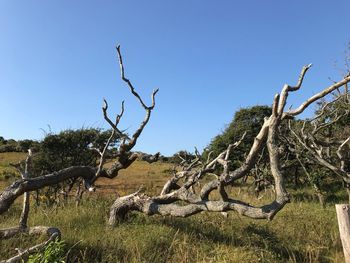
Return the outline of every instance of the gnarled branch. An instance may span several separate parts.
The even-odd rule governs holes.
[[[275,94],[271,116],[265,119],[263,124],[252,145],[248,154],[239,168],[229,172],[228,157],[233,148],[230,144],[227,149],[212,160],[208,160],[204,163],[197,157],[186,165],[186,159],[181,160],[183,165],[182,170],[174,172],[174,176],[167,181],[162,190],[160,195],[152,197],[142,194],[137,193],[118,198],[111,208],[110,215],[109,224],[114,225],[130,211],[137,211],[149,215],[155,214],[185,217],[204,211],[213,212],[222,212],[232,210],[249,217],[257,219],[263,218],[271,220],[289,201],[290,197],[285,187],[283,174],[281,171],[281,155],[278,144],[279,132],[279,128],[284,118],[295,116],[302,112],[314,101],[325,96],[346,83],[350,81],[350,78],[344,79],[305,101],[302,106],[293,111],[284,112],[289,93],[300,89],[307,70],[312,66],[310,65],[303,67],[296,86],[285,85],[282,90],[281,94]],[[274,179],[275,193],[275,198],[272,202],[261,207],[254,207],[247,203],[230,198],[225,189],[226,186],[231,185],[237,180],[247,175],[257,162],[258,157],[265,145],[267,145],[269,155],[271,172]],[[217,178],[206,183],[200,190],[198,195],[189,189],[200,180],[213,173],[219,164],[223,167],[220,173],[216,175]],[[210,194],[215,189],[219,190],[221,200],[210,200]],[[182,179],[183,181],[182,185],[179,184]]]

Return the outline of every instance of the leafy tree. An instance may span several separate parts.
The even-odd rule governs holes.
[[[0,145],[0,152],[15,152],[19,151],[17,143],[18,142],[13,139],[10,139],[6,140],[2,137],[1,137],[2,139]]]
[[[24,140],[22,140],[18,141],[17,146],[17,148],[21,151],[25,152],[29,149],[30,149],[35,152],[38,152],[40,149],[40,143],[38,141],[26,139]]]
[[[187,160],[193,160],[197,157],[195,155],[185,150],[181,150],[179,151],[170,157],[168,158],[168,162],[176,164],[180,164],[182,161]]]
[[[230,143],[240,140],[243,134],[246,133],[245,137],[239,147],[234,150],[231,155],[231,159],[234,166],[238,165],[239,161],[243,159],[245,154],[249,151],[251,145],[252,145],[254,138],[259,132],[264,121],[264,118],[271,115],[271,107],[267,106],[262,106],[259,105],[251,107],[243,108],[235,113],[233,119],[230,124],[226,127],[222,133],[213,138],[208,148],[208,152],[213,151],[214,157],[226,149]]]
[[[89,165],[94,166],[99,156],[94,148],[100,150],[102,150],[111,132],[109,131],[104,131],[97,129],[89,128],[91,129],[66,130],[56,134],[48,134],[40,144],[40,150],[37,154],[34,160],[34,168],[37,174],[43,172],[48,173],[62,169],[70,166]],[[113,138],[115,140],[111,143],[111,147],[115,146],[117,142],[117,138]]]

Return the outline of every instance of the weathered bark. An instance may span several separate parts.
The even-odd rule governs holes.
[[[350,205],[350,188],[348,187],[346,187],[346,191],[348,196],[348,201]]]
[[[349,204],[339,204],[337,205],[336,206],[336,210],[338,221],[339,230],[342,243],[345,261],[346,263],[350,263],[350,208]]]
[[[268,140],[270,159],[273,164],[272,167],[277,187],[276,196],[276,200],[269,204],[261,207],[255,207],[240,201],[229,199],[223,187],[228,184],[225,180],[229,175],[227,168],[227,160],[231,146],[214,160],[198,171],[187,170],[176,174],[172,179],[167,182],[160,196],[152,198],[137,193],[117,199],[111,208],[109,224],[114,226],[118,220],[123,218],[130,211],[138,211],[150,215],[158,214],[185,217],[204,211],[213,212],[223,212],[231,210],[238,212],[242,215],[257,219],[265,219],[272,220],[275,214],[289,201],[289,197],[284,187],[283,179],[279,169],[279,154],[276,143],[277,132],[272,132],[268,133],[269,130],[276,130],[278,123],[278,116],[272,116],[263,123],[268,129],[263,126],[262,130],[269,134]],[[200,196],[189,192],[188,189],[205,174],[212,171],[212,167],[217,163],[224,165],[224,171],[221,179],[215,180],[203,187]],[[209,193],[215,188],[219,188],[223,201],[209,201]],[[179,179],[185,176],[185,173],[189,178],[182,187],[175,191],[171,192],[169,190]],[[173,203],[179,200],[189,202],[189,205],[181,206]],[[258,155],[251,150],[251,154],[248,157],[250,161]],[[249,172],[248,165],[245,164],[245,168],[238,171]],[[261,140],[255,139],[256,144],[260,145]],[[262,131],[258,136],[267,136]],[[238,179],[243,176],[235,178]]]
[[[117,51],[120,67],[122,80],[126,82],[131,92],[137,99],[146,112],[145,117],[131,137],[130,137],[117,127],[124,112],[124,102],[122,102],[121,112],[116,117],[115,122],[112,122],[107,113],[108,105],[106,99],[102,108],[104,118],[112,128],[112,132],[105,145],[102,151],[96,149],[100,155],[100,161],[97,168],[88,166],[74,166],[46,175],[41,176],[34,178],[28,178],[30,153],[26,162],[26,168],[22,175],[22,179],[15,182],[0,193],[0,214],[6,212],[17,198],[24,194],[23,210],[20,218],[19,227],[0,230],[0,239],[12,237],[20,233],[28,233],[29,235],[39,233],[47,233],[49,239],[45,242],[27,249],[24,251],[20,251],[18,255],[3,262],[17,262],[21,260],[26,260],[26,257],[44,247],[56,238],[60,236],[60,232],[57,228],[39,227],[28,228],[27,222],[29,211],[29,193],[43,188],[49,186],[54,186],[61,182],[68,180],[72,182],[67,192],[63,192],[66,196],[71,189],[78,178],[82,178],[84,187],[90,191],[95,190],[92,186],[95,181],[100,177],[115,178],[121,169],[126,169],[138,158],[148,162],[153,162],[157,161],[159,157],[159,152],[155,155],[145,155],[141,153],[135,153],[131,151],[136,144],[139,137],[150,120],[151,114],[155,106],[155,99],[158,89],[152,92],[152,101],[151,105],[147,106],[134,88],[130,80],[125,77],[123,61],[120,50],[120,46],[117,46]],[[117,150],[116,159],[113,165],[108,169],[104,168],[107,150],[115,136],[119,136],[120,144]],[[82,194],[84,191],[80,185],[81,183],[79,179],[79,190],[77,196],[77,203],[80,202]]]
[[[121,52],[119,44],[116,48],[118,56],[120,68],[120,73],[122,80],[126,83],[134,97],[138,100],[140,104],[145,111],[146,112],[145,117],[131,137],[121,131],[117,127],[124,112],[124,102],[122,102],[121,112],[117,116],[115,122],[111,121],[107,114],[108,104],[106,100],[104,100],[104,105],[102,109],[104,117],[108,124],[112,127],[113,131],[110,138],[102,152],[99,152],[101,157],[100,159],[100,163],[97,170],[96,175],[93,179],[92,183],[96,181],[99,177],[114,178],[118,176],[120,170],[128,168],[136,159],[140,158],[144,158],[145,161],[152,162],[157,161],[159,157],[159,152],[153,156],[149,155],[147,158],[143,154],[130,152],[136,144],[139,137],[148,123],[150,119],[153,110],[155,106],[155,97],[159,90],[157,89],[152,92],[151,99],[152,101],[150,106],[147,106],[139,94],[138,94],[130,80],[125,76],[125,71]],[[114,134],[117,134],[121,140],[121,144],[118,148],[116,157],[117,158],[112,166],[108,169],[103,170],[102,167],[104,163],[105,159],[105,152],[109,145],[110,141]]]
[[[47,241],[24,250],[18,250],[18,255],[15,256],[7,260],[0,262],[6,262],[10,263],[12,262],[27,261],[28,256],[33,253],[46,246],[55,239],[60,237],[61,234],[59,229],[51,227],[42,226],[38,226],[29,228],[27,224],[29,214],[30,204],[30,198],[28,190],[23,196],[23,202],[22,211],[19,222],[19,226],[5,229],[0,229],[0,240],[14,237],[20,234],[26,234],[30,236],[44,234],[48,235],[48,239]],[[32,152],[31,154],[31,150],[28,150],[28,157],[26,158],[24,171],[20,170],[20,165],[16,166],[20,172],[21,176],[24,181],[29,180],[30,175]]]
[[[34,191],[43,188],[43,187],[55,185],[65,180],[80,177],[82,177],[87,185],[90,185],[90,181],[95,175],[96,168],[92,167],[84,166],[74,166],[72,167],[66,168],[54,173],[34,178],[25,179],[21,179],[16,181],[0,193],[0,214],[6,212],[19,195],[20,196],[26,192]]]
[[[25,192],[23,198],[23,203],[22,212],[20,216],[19,225],[20,227],[24,229],[27,228],[27,224],[29,212],[30,204],[30,192]],[[24,172],[21,172],[21,176],[24,180],[29,178],[29,174],[31,167],[31,162],[32,154],[30,149],[28,155],[28,156],[26,159],[25,164],[25,168]]]
[[[297,116],[298,115],[302,113],[309,105],[318,100],[324,97],[334,91],[345,85],[350,82],[350,75],[342,79],[341,81],[337,82],[311,97],[304,102],[297,108],[284,113],[283,115],[283,119],[289,117]]]
[[[79,177],[83,178],[85,187],[90,190],[94,190],[92,187],[93,183],[100,177],[115,178],[120,170],[128,168],[136,159],[140,157],[147,161],[152,162],[156,161],[160,155],[158,153],[154,156],[149,155],[146,157],[138,153],[131,152],[143,130],[150,119],[151,113],[155,106],[155,97],[158,91],[158,90],[153,91],[152,96],[152,104],[147,106],[131,84],[130,80],[125,77],[123,62],[120,50],[120,46],[117,46],[117,50],[121,71],[121,77],[128,85],[132,94],[138,99],[141,105],[146,110],[146,116],[138,128],[130,138],[124,133],[119,130],[117,126],[124,112],[124,105],[122,102],[122,108],[121,113],[117,115],[115,122],[112,122],[109,118],[107,113],[108,105],[105,99],[105,104],[102,108],[105,120],[111,125],[113,131],[100,155],[101,155],[100,162],[97,168],[88,166],[74,166],[46,175],[28,179],[26,178],[16,181],[0,193],[0,214],[6,212],[15,200],[19,196],[27,192],[38,190],[44,187],[49,186],[56,185],[61,182],[65,181],[69,179],[75,180]],[[108,169],[103,168],[106,156],[106,151],[114,135],[115,133],[120,137],[122,141],[119,147],[116,160],[112,166]]]
[[[40,226],[28,227],[24,229],[22,227],[18,226],[19,227],[15,227],[4,229],[0,229],[0,239],[8,239],[20,234],[27,234],[31,236],[34,235],[40,235],[45,234],[49,236],[57,232],[59,237],[61,234],[59,229],[54,227]]]
[[[118,198],[112,206],[110,210],[109,225],[114,226],[121,220],[125,218],[126,214],[132,211],[137,211],[145,214],[149,216],[154,215],[181,217],[187,217],[204,211],[209,212],[215,212],[236,211],[241,215],[256,219],[265,219],[272,220],[276,213],[286,204],[287,200],[277,200],[261,207],[255,207],[237,200],[229,199],[225,201],[207,201],[203,200],[183,206],[173,203],[162,203],[157,200],[141,194],[136,193],[131,195]]]
[[[242,215],[257,219],[266,219],[270,220],[289,202],[290,198],[285,186],[283,173],[281,171],[281,158],[280,150],[278,145],[279,129],[282,120],[288,117],[293,117],[301,113],[314,101],[325,96],[346,83],[350,81],[350,76],[337,83],[327,88],[304,102],[297,109],[284,112],[289,93],[297,90],[301,87],[305,74],[311,65],[303,67],[296,87],[285,85],[282,90],[281,95],[277,94],[274,99],[271,116],[265,120],[246,158],[243,162],[241,166],[233,171],[228,171],[228,156],[230,152],[231,146],[211,161],[205,162],[199,158],[178,172],[175,172],[174,176],[166,182],[159,196],[152,197],[142,194],[136,193],[126,196],[118,198],[112,206],[110,210],[109,224],[114,225],[130,211],[137,211],[149,215],[156,215],[186,217],[203,211],[212,212],[216,212],[235,211]],[[232,199],[228,196],[225,186],[232,185],[235,181],[248,175],[251,170],[255,165],[258,157],[265,145],[267,145],[270,161],[270,165],[271,173],[274,179],[275,193],[275,200],[268,204],[261,207],[254,207],[244,202]],[[216,175],[217,179],[209,181],[200,190],[200,194],[196,194],[192,191],[190,191],[191,187],[208,174],[213,174],[217,165],[221,165],[224,169],[220,175]],[[221,201],[215,200],[210,200],[210,193],[217,189],[221,197]],[[182,186],[179,183],[180,179],[184,179]],[[176,202],[181,201],[181,204]]]
[[[114,225],[131,211],[137,211],[149,215],[155,215],[187,217],[204,211],[211,212],[218,212],[235,211],[242,215],[256,219],[265,219],[272,220],[277,213],[289,202],[289,195],[285,188],[283,174],[281,170],[281,159],[278,144],[279,128],[282,120],[295,116],[301,113],[312,103],[344,85],[350,81],[349,76],[318,93],[307,100],[294,110],[284,112],[289,93],[300,89],[305,75],[311,65],[303,67],[296,86],[285,85],[280,94],[275,95],[271,116],[265,120],[246,158],[240,167],[233,171],[229,171],[228,159],[230,152],[239,142],[231,145],[223,152],[213,159],[205,161],[199,156],[181,171],[175,173],[173,177],[167,182],[159,196],[150,197],[139,192],[126,196],[118,198],[111,207],[110,213],[109,224]],[[103,150],[99,150],[100,160],[98,167],[80,166],[74,166],[46,175],[35,178],[25,178],[15,182],[0,193],[0,214],[6,212],[16,199],[20,195],[49,186],[55,185],[68,179],[75,180],[80,177],[84,180],[85,188],[93,190],[92,184],[100,177],[115,178],[121,169],[126,169],[138,158],[151,162],[157,161],[159,155],[147,156],[131,151],[136,144],[139,137],[148,123],[155,105],[155,99],[158,89],[154,91],[151,96],[152,101],[150,106],[146,105],[129,80],[125,76],[123,61],[119,46],[117,46],[121,77],[145,111],[145,116],[134,133],[130,137],[119,129],[118,125],[124,112],[124,103],[114,122],[109,118],[107,113],[108,105],[106,99],[102,109],[104,118],[113,130]],[[245,202],[230,198],[225,187],[234,183],[239,179],[246,177],[255,165],[259,155],[266,144],[269,154],[271,172],[274,178],[275,192],[275,200],[268,204],[259,207],[255,207]],[[44,246],[60,235],[58,228],[53,231],[40,227],[37,232],[46,232],[49,236],[48,241],[28,249],[7,262],[12,262],[20,259]],[[116,159],[112,166],[108,169],[104,168],[107,150],[114,136],[119,136],[121,141],[117,150]],[[218,165],[223,167],[221,174],[215,174],[216,178],[203,186],[198,195],[192,190],[193,186],[209,174],[214,174]],[[0,238],[10,237],[24,231],[32,231],[26,225],[27,220],[24,216],[20,227],[0,231]],[[210,200],[210,192],[219,189],[221,200]],[[334,169],[340,173],[344,173],[343,169],[326,162],[330,169]],[[23,209],[26,216],[29,210]],[[184,181],[181,186],[180,179]]]

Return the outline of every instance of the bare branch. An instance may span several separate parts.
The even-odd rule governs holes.
[[[331,105],[332,104],[333,104],[343,97],[345,95],[340,95],[342,96],[339,96],[335,99],[329,102],[325,103],[322,107],[320,111],[321,112],[309,121],[312,122],[318,119],[323,116],[324,116],[325,112],[325,109]],[[336,108],[331,114],[337,110]]]
[[[118,135],[121,139],[125,138],[126,139],[130,139],[129,137],[118,129],[117,126],[124,112],[124,101],[122,101],[121,108],[121,113],[117,115],[116,120],[116,121],[114,124],[108,116],[107,109],[108,111],[108,103],[106,99],[103,99],[104,103],[103,107],[102,105],[102,109],[104,117],[104,118],[107,122]]]
[[[311,68],[312,64],[310,64],[303,67],[299,77],[297,85],[293,87],[294,86],[290,86],[287,84],[285,84],[282,90],[281,95],[281,100],[279,101],[278,110],[278,114],[282,114],[284,110],[284,108],[286,104],[289,92],[291,92],[299,90],[303,82],[305,75],[309,68]]]
[[[118,46],[116,47],[119,60],[120,67],[121,77],[124,82],[126,82],[130,89],[130,90],[134,96],[138,99],[140,103],[145,110],[151,110],[154,108],[155,104],[155,96],[158,91],[158,89],[154,90],[152,94],[152,102],[151,106],[147,106],[143,101],[139,94],[136,91],[131,82],[128,78],[125,77],[125,73],[124,68],[123,61],[120,49],[120,45],[116,45]]]
[[[349,111],[347,111],[343,113],[345,114],[337,115],[337,113],[335,117],[332,121],[323,123],[321,124],[314,123],[314,128],[312,132],[313,135],[316,135],[319,131],[331,126],[332,125],[339,121],[341,118],[349,114]]]
[[[265,219],[272,220],[275,215],[282,207],[280,203],[276,202],[260,207],[255,207],[245,203],[236,200],[230,199],[226,201],[199,201],[199,202],[183,206],[175,204],[159,203],[154,199],[144,195],[133,194],[131,195],[118,198],[112,206],[110,212],[109,225],[114,225],[122,218],[123,218],[128,211],[138,211],[149,215],[153,215],[157,214],[165,216],[186,217],[205,211],[210,212],[214,212],[235,211],[244,216],[256,219]]]
[[[113,129],[110,136],[107,141],[103,150],[100,154],[100,159],[98,168],[96,172],[96,177],[100,176],[100,174],[102,170],[104,164],[106,160],[106,152],[108,148],[109,147],[111,142],[115,135],[115,130]]]
[[[48,186],[56,185],[61,182],[71,179],[82,177],[86,185],[90,185],[91,180],[94,178],[96,171],[94,167],[80,166],[75,166],[66,168],[48,175],[41,176],[33,178],[24,179],[18,180],[13,183],[1,192],[0,193],[0,214],[6,212],[13,203],[16,198],[20,196],[26,192],[34,191],[42,188]]]
[[[350,156],[347,156],[347,152],[349,151],[349,147],[350,137],[348,137],[339,147],[337,150],[337,156],[339,157],[341,164],[341,165],[340,169],[350,177],[350,171],[348,171],[346,170],[347,162],[349,162],[350,160]]]
[[[309,105],[318,100],[329,94],[335,90],[343,86],[349,82],[350,82],[350,76],[348,76],[346,77],[340,81],[332,85],[318,93],[308,99],[304,102],[297,108],[293,110],[288,111],[283,113],[282,119],[289,117],[295,116],[303,112]]]
[[[27,228],[27,224],[30,206],[30,192],[25,192],[23,198],[23,205],[22,212],[20,216],[19,224],[20,228],[25,229]],[[24,173],[21,173],[21,176],[24,180],[29,178],[30,176],[30,172],[32,161],[32,152],[29,148],[28,153],[28,155],[25,161],[25,168]]]
[[[348,177],[346,173],[339,168],[329,162],[322,157],[317,150],[311,146],[296,133],[292,128],[290,124],[289,123],[289,128],[291,132],[295,137],[303,148],[307,150],[319,164],[325,167],[333,172],[339,176],[345,181],[349,181],[350,183],[350,178],[346,178]]]

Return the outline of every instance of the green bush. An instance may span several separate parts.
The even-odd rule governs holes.
[[[63,263],[67,261],[65,261],[66,255],[66,245],[63,241],[59,241],[57,238],[56,240],[50,243],[49,244],[49,245],[45,247],[45,249],[41,252],[31,255],[30,256],[28,260],[29,263]]]
[[[239,163],[249,151],[250,148],[253,143],[255,137],[260,130],[264,121],[264,118],[271,115],[271,107],[258,105],[258,106],[249,107],[241,109],[235,113],[233,119],[230,124],[226,127],[222,133],[213,138],[211,142],[208,147],[208,152],[212,151],[215,157],[223,151],[227,149],[228,145],[240,140],[240,139],[245,132],[246,135],[240,146],[231,153],[231,157],[233,168],[237,167]],[[265,159],[267,159],[267,154],[264,154]]]
[[[48,134],[40,144],[40,148],[34,159],[34,170],[36,174],[53,172],[72,166],[84,165],[85,166],[95,166],[96,162],[99,157],[98,153],[91,148],[95,148],[102,150],[112,131],[104,131],[97,129],[89,128],[91,129],[66,130],[56,134]],[[116,137],[110,146],[112,147],[118,142]]]

